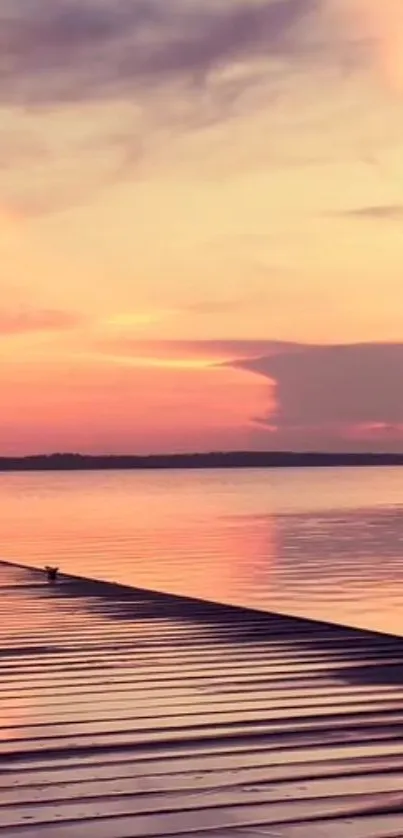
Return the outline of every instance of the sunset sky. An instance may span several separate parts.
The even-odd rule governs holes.
[[[403,450],[403,0],[0,0],[0,244],[2,293],[0,303],[1,385],[0,454],[64,451],[131,453],[250,448],[274,449]]]

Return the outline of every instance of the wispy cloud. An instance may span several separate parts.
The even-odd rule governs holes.
[[[341,17],[348,32],[363,39],[367,45],[367,51],[372,57],[382,76],[391,88],[400,94],[403,90],[403,5],[401,0],[330,0],[337,14]]]
[[[183,312],[207,317],[231,313],[251,309],[260,303],[260,297],[258,293],[252,293],[230,299],[212,299],[200,300],[183,307]]]
[[[353,218],[360,220],[389,221],[401,221],[403,218],[403,204],[397,204],[393,205],[379,205],[359,207],[340,212],[336,214],[338,217]]]
[[[272,103],[279,113],[290,96],[302,100],[308,76],[315,74],[315,87],[328,103],[328,86],[334,83],[333,69],[344,78],[368,59],[372,32],[364,14],[333,13],[358,0],[136,0],[4,0],[0,4],[0,109],[15,121],[0,144],[1,191],[9,209],[23,216],[35,216],[85,203],[128,176],[133,177],[145,159],[156,158],[187,131],[219,125],[216,135],[203,145],[204,160],[215,155],[221,171],[231,165],[238,167],[243,156],[249,161],[260,159],[252,120],[262,117]],[[278,168],[325,162],[340,153],[341,143],[309,144],[300,127],[290,123],[289,143],[283,143],[286,127],[279,122],[264,147],[264,159]],[[240,118],[232,138],[224,137],[228,116]],[[222,152],[225,145],[246,149],[233,157]],[[252,128],[250,133],[240,131],[242,120]],[[201,150],[187,149],[191,161]],[[310,103],[302,119],[310,120]],[[185,162],[186,153],[175,157]],[[14,181],[10,186],[10,170]]]
[[[305,24],[320,6],[322,0],[113,0],[2,0],[0,7],[0,106],[10,125],[0,143],[0,189],[7,207],[27,218],[87,203],[90,198],[136,171],[145,158],[152,157],[155,143],[159,149],[186,131],[222,122],[237,109],[243,110],[251,92],[263,85],[266,98],[284,87],[290,68],[308,60],[309,50],[300,33],[309,31]]]
[[[266,57],[270,54],[292,54],[297,47],[294,34],[299,23],[318,7],[321,0],[202,0],[117,0],[113,3],[91,0],[61,0],[56,4],[50,0],[3,0],[0,15],[3,71],[0,89],[0,99],[5,103],[48,103],[134,92],[136,85],[162,84],[171,79],[202,80],[210,72],[248,56]]]
[[[256,359],[264,355],[268,357],[272,354],[280,353],[292,348],[293,344],[267,340],[188,340],[160,340],[150,341],[133,338],[126,335],[111,338],[105,337],[97,340],[93,347],[101,353],[113,353],[115,357],[129,358],[150,357],[164,357],[169,359],[182,358],[194,359],[207,358],[213,362],[235,364],[238,359]]]
[[[82,324],[83,320],[82,316],[71,312],[54,310],[42,309],[21,309],[17,311],[0,310],[0,336],[9,336],[35,332],[53,332],[64,331],[76,328]]]

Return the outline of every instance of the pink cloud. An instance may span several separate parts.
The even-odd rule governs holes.
[[[385,80],[393,89],[399,92],[403,92],[403,7],[402,0],[331,0],[337,13],[341,13],[349,31],[361,38],[366,42],[377,67]]]
[[[0,311],[0,335],[5,336],[22,334],[32,332],[37,332],[62,331],[72,329],[78,326],[82,321],[82,317],[74,312],[63,311],[47,309],[22,309],[17,311]]]

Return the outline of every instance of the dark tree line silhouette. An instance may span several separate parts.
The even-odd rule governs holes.
[[[72,453],[60,453],[20,457],[0,457],[0,471],[64,471],[87,470],[174,469],[254,468],[336,467],[403,466],[403,454],[381,453],[351,453],[307,452],[233,451],[222,452],[152,455],[147,456],[137,455],[87,455]]]

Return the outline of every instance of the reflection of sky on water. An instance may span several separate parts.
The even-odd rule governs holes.
[[[276,553],[274,575],[264,562],[260,563],[250,583],[249,600],[266,607],[269,600],[272,607],[323,618],[339,620],[403,633],[403,510],[388,508],[378,510],[332,511],[313,514],[278,515],[265,521],[260,516],[256,522],[257,526],[275,530]]]
[[[401,470],[370,470],[342,470],[211,472],[0,475],[0,540],[2,557],[35,565],[58,564],[66,571],[169,591],[177,591],[204,598],[247,604],[403,633],[403,482]]]

